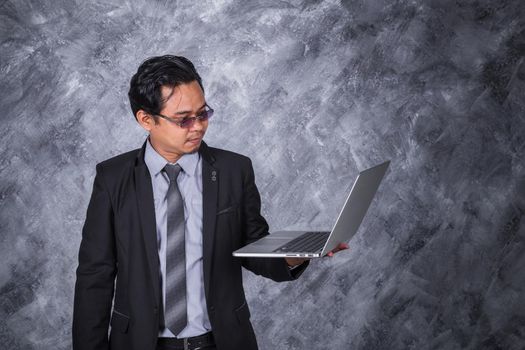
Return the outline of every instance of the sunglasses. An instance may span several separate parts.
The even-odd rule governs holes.
[[[206,104],[204,110],[200,112],[194,117],[172,118],[165,116],[161,114],[152,114],[159,117],[160,117],[173,123],[177,125],[182,128],[191,128],[194,124],[196,120],[202,121],[206,121],[213,116],[214,110]]]

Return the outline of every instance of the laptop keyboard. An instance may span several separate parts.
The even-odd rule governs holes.
[[[307,232],[302,235],[288,242],[282,246],[274,250],[274,252],[284,253],[287,252],[318,252],[323,248],[330,233],[331,232]]]

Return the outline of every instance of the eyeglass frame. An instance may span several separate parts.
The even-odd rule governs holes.
[[[178,118],[176,119],[181,119],[180,121],[173,118],[168,117],[159,113],[150,113],[151,115],[160,117],[171,122],[175,124],[181,128],[191,128],[194,124],[196,120],[203,121],[210,119],[214,112],[214,110],[215,109],[211,108],[207,103],[203,106],[209,108],[206,110],[207,117],[205,118],[199,115],[197,115],[194,117],[186,117]],[[189,120],[191,121],[189,125],[187,126],[182,126],[181,124]]]

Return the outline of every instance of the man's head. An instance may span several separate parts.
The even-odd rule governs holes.
[[[174,163],[183,154],[197,151],[208,125],[207,116],[211,115],[205,101],[202,81],[193,64],[185,57],[166,55],[147,59],[142,63],[131,80],[128,94],[133,114],[140,125],[150,133],[150,140],[154,148],[163,156]],[[190,118],[190,120],[180,124],[186,118]],[[191,120],[195,115],[199,118]]]

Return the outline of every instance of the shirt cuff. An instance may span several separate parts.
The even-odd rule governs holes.
[[[294,279],[298,278],[306,268],[309,264],[310,260],[307,260],[301,264],[295,266],[291,266],[287,265],[290,276]]]

